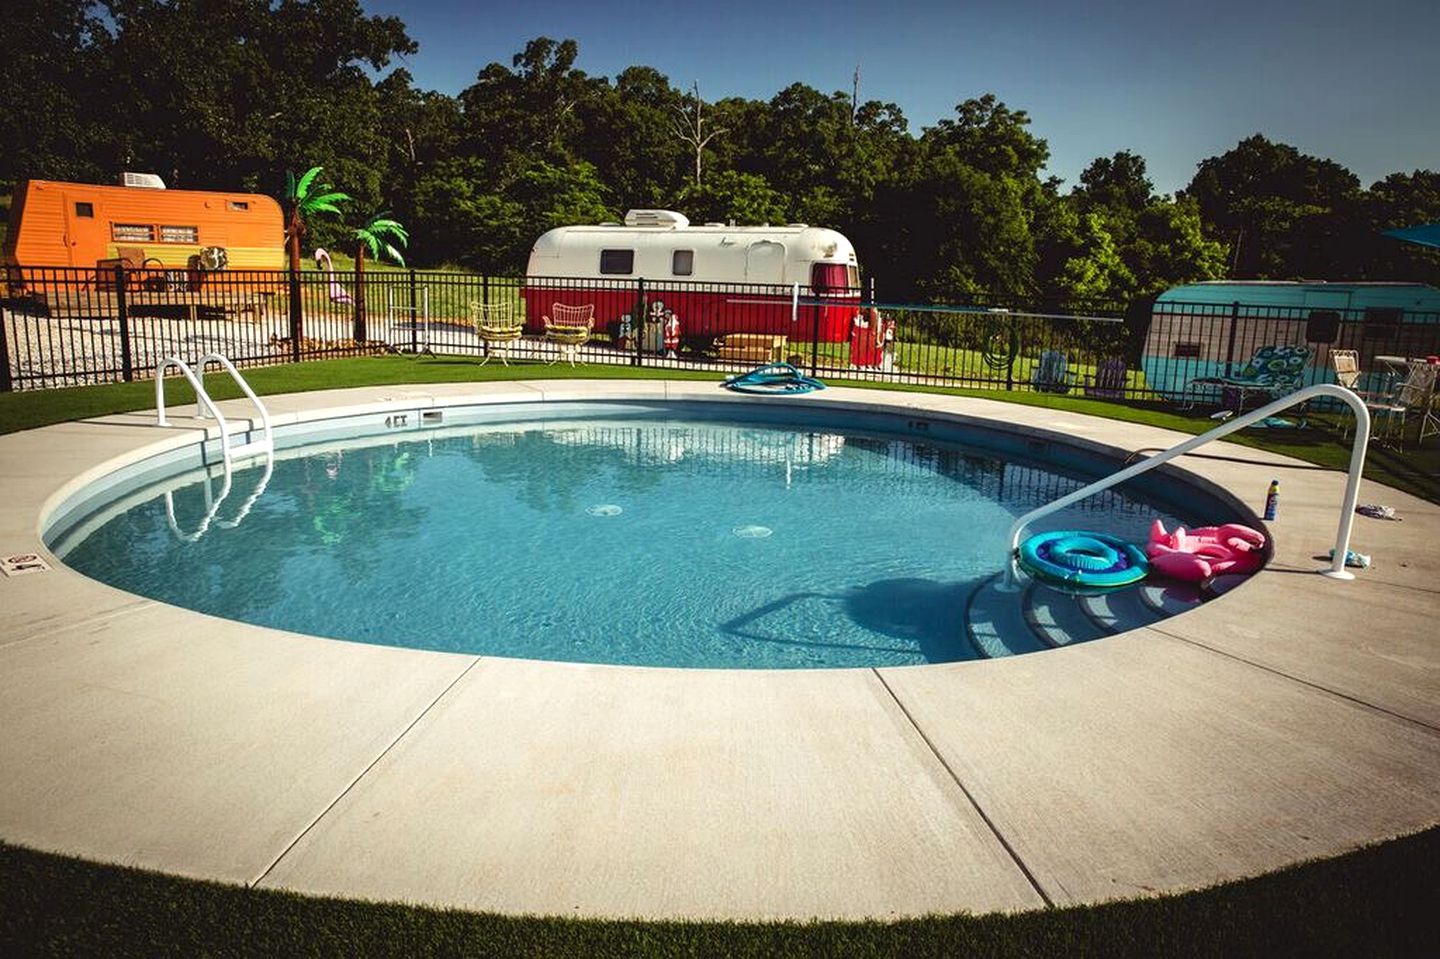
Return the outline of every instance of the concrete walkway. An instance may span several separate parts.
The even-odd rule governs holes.
[[[1440,823],[1440,507],[1367,483],[1361,498],[1397,506],[1403,524],[1356,518],[1355,546],[1378,564],[1349,584],[1314,575],[1333,538],[1344,477],[1247,448],[1216,444],[1183,465],[1257,508],[1272,475],[1285,485],[1275,562],[1243,586],[1193,612],[1114,638],[1007,660],[887,669],[815,671],[703,671],[579,665],[436,653],[319,639],[225,621],[122,593],[64,568],[0,581],[0,839],[38,848],[194,876],[309,892],[506,911],[595,916],[764,918],[849,917],[1023,909],[1181,890],[1258,873]],[[196,442],[198,420],[162,430],[137,413],[0,436],[0,554],[40,551],[43,521],[70,492],[124,462]],[[609,380],[368,388],[267,399],[278,425],[336,407],[377,415],[464,402],[611,397],[728,399],[708,384]],[[1152,428],[976,399],[832,388],[810,402],[978,419],[1122,452],[1169,445],[1182,437]]]

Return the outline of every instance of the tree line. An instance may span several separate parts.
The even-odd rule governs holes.
[[[7,13],[7,66],[0,74],[0,191],[23,177],[112,182],[121,169],[159,172],[173,188],[250,190],[281,196],[287,171],[323,165],[326,179],[355,198],[350,210],[362,221],[386,212],[409,227],[414,265],[454,264],[496,274],[522,271],[533,238],[553,226],[619,219],[627,208],[675,208],[696,221],[759,223],[805,222],[837,228],[850,237],[885,299],[1121,302],[1191,280],[1221,277],[1440,281],[1440,256],[1380,235],[1382,230],[1440,219],[1440,172],[1396,172],[1367,187],[1341,165],[1256,134],[1222,154],[1201,160],[1190,184],[1173,196],[1156,193],[1141,155],[1125,149],[1091,162],[1070,189],[1043,172],[1050,152],[1026,113],[985,94],[961,100],[952,115],[914,134],[898,105],[794,83],[767,100],[721,97],[709,102],[702,89],[678,87],[653,67],[635,64],[609,79],[582,71],[576,41],[535,37],[507,63],[490,63],[456,96],[418,88],[400,62],[419,51],[398,17],[367,15],[356,0],[15,0]],[[314,243],[335,243],[355,226],[319,219],[311,230]]]

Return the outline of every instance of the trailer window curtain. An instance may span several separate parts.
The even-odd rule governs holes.
[[[812,286],[817,293],[843,291],[848,288],[846,264],[836,264],[816,263],[812,268]]]
[[[689,276],[693,274],[694,250],[675,250],[672,256],[672,275],[679,276]]]

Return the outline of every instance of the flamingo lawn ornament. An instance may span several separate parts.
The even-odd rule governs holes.
[[[340,284],[335,274],[330,254],[323,248],[317,248],[314,253],[317,268],[328,275],[328,290],[331,301],[338,304],[353,305],[355,300]]]

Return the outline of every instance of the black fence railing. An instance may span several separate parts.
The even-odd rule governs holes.
[[[1385,373],[1385,357],[1424,356],[1440,352],[1440,314],[1385,310],[1336,310],[1160,302],[1138,313],[1115,307],[880,304],[865,301],[857,289],[631,278],[499,277],[424,271],[339,272],[137,270],[12,267],[0,305],[0,391],[147,379],[163,359],[218,352],[245,366],[390,352],[472,355],[487,362],[601,363],[682,369],[742,370],[765,362],[788,361],[816,375],[889,382],[1032,390],[1112,399],[1193,397],[1196,378],[1238,373],[1260,346],[1309,345],[1305,383],[1330,380],[1329,350],[1355,349],[1364,370]]]

